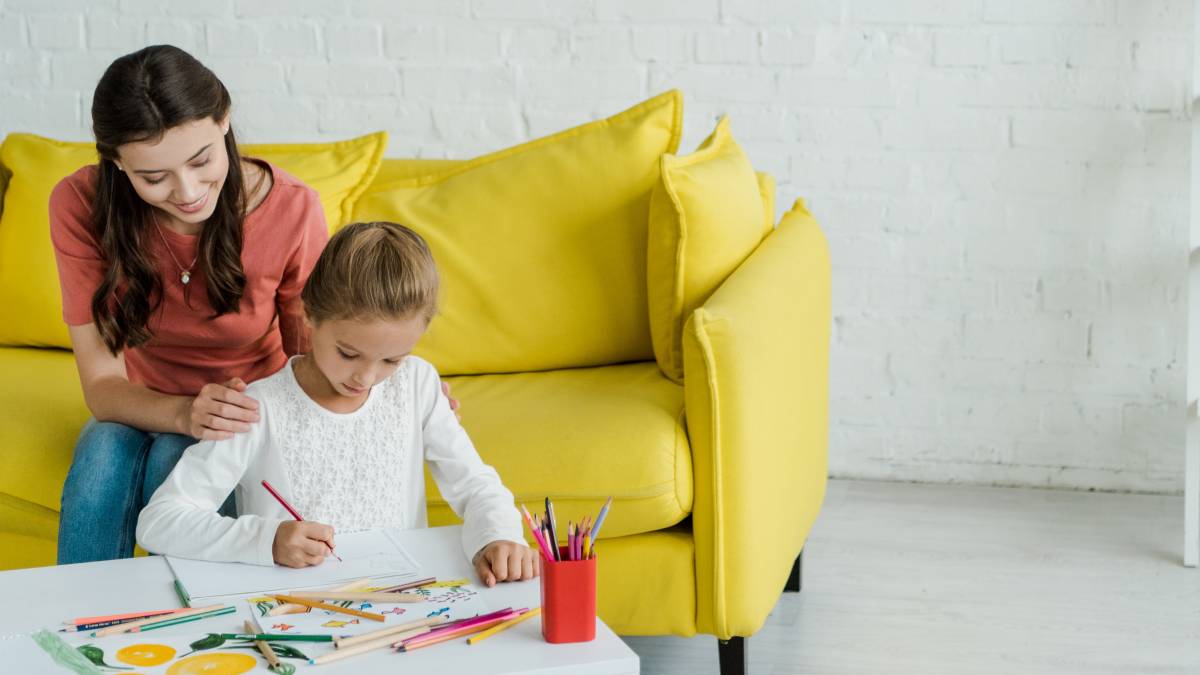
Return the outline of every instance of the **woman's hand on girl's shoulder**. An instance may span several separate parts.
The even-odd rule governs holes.
[[[441,382],[441,388],[443,393],[447,398],[451,409],[454,413],[459,422],[461,422],[462,418],[460,410],[461,405],[460,402],[451,395],[450,385],[443,379]]]
[[[474,557],[473,564],[480,579],[487,587],[492,587],[499,581],[513,581],[536,578],[540,573],[540,559],[531,548],[523,544],[505,540],[497,540],[486,545]]]
[[[227,440],[235,434],[250,431],[250,424],[260,421],[259,402],[243,393],[248,386],[239,378],[233,378],[221,384],[211,383],[205,385],[180,414],[180,425],[186,434],[200,440]]]

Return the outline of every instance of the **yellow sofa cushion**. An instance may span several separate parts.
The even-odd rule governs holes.
[[[89,414],[84,402],[73,356],[69,351],[49,349],[0,348],[0,449],[0,501],[6,496],[58,511],[61,491],[72,457],[74,443]]]
[[[610,495],[615,500],[603,527],[602,538],[654,531],[676,524],[690,513],[693,493],[691,456],[684,425],[682,387],[664,378],[655,363],[651,361],[616,366],[531,373],[449,378],[455,395],[463,402],[463,423],[484,460],[493,466],[518,500],[534,508],[548,496],[554,500],[557,519],[563,524],[596,513]],[[427,473],[429,516],[432,524],[457,522]]]
[[[682,330],[687,318],[756,247],[769,227],[758,178],[747,157],[730,133],[728,118],[722,118],[714,131],[695,152],[686,156],[662,155],[660,176],[651,196],[647,251],[648,304],[655,357],[666,375],[678,382],[683,379]]]
[[[390,220],[414,228],[430,243],[442,278],[442,308],[418,348],[418,353],[436,364],[443,374],[522,372],[645,360],[652,358],[646,298],[646,225],[650,191],[657,178],[659,156],[677,148],[681,124],[681,96],[672,90],[614,116],[452,166],[436,174],[400,179],[373,187],[357,202],[355,221]]]
[[[97,161],[93,143],[57,141],[29,134],[10,134],[0,146],[0,170],[9,178],[0,219],[0,345],[70,347],[67,329],[62,320],[60,288],[49,233],[48,210],[49,194],[58,181],[83,166]],[[378,133],[334,143],[249,145],[240,148],[245,155],[262,158],[299,177],[318,192],[328,221],[335,225],[344,223],[349,217],[355,201],[373,180],[387,142],[386,133]]]

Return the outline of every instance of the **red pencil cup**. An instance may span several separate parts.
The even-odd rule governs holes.
[[[574,561],[567,560],[567,547],[559,547],[563,561],[550,563],[543,560],[540,577],[543,638],[550,643],[588,642],[595,638],[596,611],[596,558]]]

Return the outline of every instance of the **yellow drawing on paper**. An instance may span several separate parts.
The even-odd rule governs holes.
[[[350,621],[335,620],[331,620],[321,625],[321,627],[332,628],[339,628],[343,627],[347,625],[359,624],[359,619],[355,619]]]
[[[133,644],[120,649],[115,653],[115,658],[124,663],[136,666],[154,666],[163,664],[172,659],[176,655],[176,650],[170,646],[159,644]]]
[[[257,662],[255,657],[244,654],[224,653],[207,653],[184,658],[175,663],[168,668],[166,675],[240,675],[254,669]]]
[[[440,581],[421,587],[422,588],[439,588],[456,587],[468,585],[471,582],[467,579],[457,579],[453,580]]]

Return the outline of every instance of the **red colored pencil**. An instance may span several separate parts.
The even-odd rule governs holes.
[[[270,485],[268,481],[264,479],[261,484],[293,517],[297,521],[303,522],[304,518]],[[324,542],[332,555],[340,562],[342,560],[334,551],[332,547],[328,542]]]

